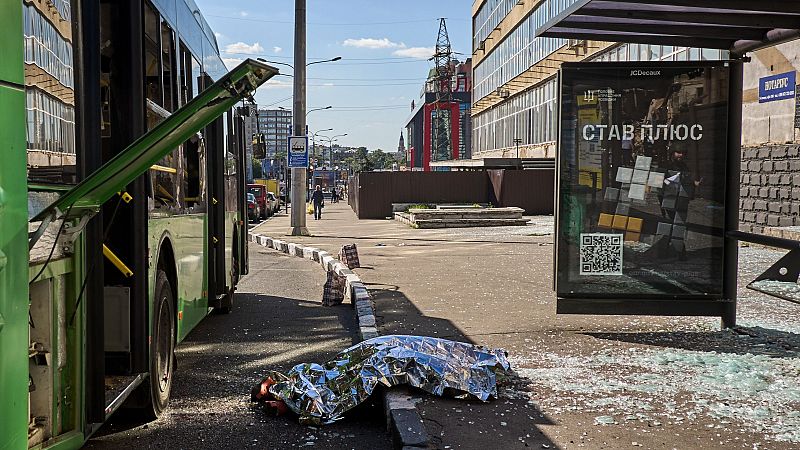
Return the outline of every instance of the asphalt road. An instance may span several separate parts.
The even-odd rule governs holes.
[[[325,275],[317,264],[250,244],[250,273],[240,283],[233,312],[228,315],[210,315],[179,345],[177,355],[178,362],[169,409],[162,417],[152,423],[141,423],[130,410],[116,414],[87,444],[87,448],[116,449],[124,448],[219,449],[251,447],[277,449],[305,448],[328,449],[389,449],[391,445],[381,408],[375,403],[362,405],[338,423],[317,428],[299,425],[293,416],[269,417],[249,402],[250,389],[268,369],[286,371],[300,362],[322,362],[354,343],[356,323],[353,309],[347,303],[330,309],[320,305]]]

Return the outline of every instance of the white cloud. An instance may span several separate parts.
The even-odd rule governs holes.
[[[410,47],[396,50],[392,53],[396,56],[406,57],[420,59],[428,59],[434,55],[435,49],[434,47]]]
[[[274,53],[278,53],[282,52],[283,49],[280,47],[276,46],[272,48]]]
[[[240,13],[239,13],[241,17],[246,17],[250,14],[246,11],[240,11]]]
[[[225,52],[229,53],[242,54],[261,54],[265,53],[265,49],[257,41],[253,45],[249,45],[243,42],[238,42],[236,43],[227,45],[225,48]]]
[[[239,64],[243,62],[243,60],[238,58],[222,58],[223,63],[224,63],[228,70],[230,70],[239,65]]]
[[[273,78],[268,81],[261,86],[261,88],[268,89],[284,89],[293,87],[293,81],[277,80]]]
[[[393,42],[386,38],[379,39],[371,38],[361,38],[359,39],[347,39],[343,42],[343,46],[350,47],[373,49],[400,48],[405,48],[405,44]]]

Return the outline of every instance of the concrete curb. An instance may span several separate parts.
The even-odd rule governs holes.
[[[273,249],[292,256],[310,260],[318,263],[327,272],[332,272],[340,276],[344,276],[346,280],[345,289],[345,300],[349,300],[354,307],[361,306],[356,308],[359,322],[359,340],[367,340],[378,336],[377,330],[375,326],[375,316],[374,305],[365,286],[359,277],[344,264],[328,253],[317,248],[304,246],[300,244],[288,242],[258,233],[249,233],[250,240],[263,247]]]
[[[368,289],[359,276],[336,258],[326,252],[314,247],[307,247],[299,244],[287,242],[257,233],[250,233],[250,240],[266,248],[271,248],[294,257],[298,257],[316,262],[326,271],[345,277],[345,301],[349,301],[356,310],[359,326],[359,337],[361,341],[378,337],[379,333],[376,324],[375,305],[369,294]],[[388,429],[392,436],[393,444],[396,449],[410,450],[429,447],[430,439],[426,431],[421,417],[416,408],[412,397],[406,389],[383,390],[383,405]]]

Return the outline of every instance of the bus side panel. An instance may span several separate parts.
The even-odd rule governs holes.
[[[6,3],[0,18],[0,48],[4,56],[0,66],[0,121],[0,152],[3,156],[3,161],[0,165],[0,253],[0,381],[0,448],[27,448],[28,352],[28,286],[27,209],[25,94],[23,89],[22,22],[22,2]]]
[[[174,253],[175,270],[177,275],[177,286],[173,286],[177,293],[177,338],[178,342],[182,341],[189,332],[206,316],[208,309],[208,300],[204,294],[207,286],[206,246],[204,244],[205,238],[206,214],[192,214],[162,218],[150,218],[149,225],[150,244],[152,249],[159,248],[159,253],[164,254],[163,246],[168,245],[165,241],[158,247],[163,235],[169,236],[169,242]],[[151,285],[155,287],[155,269],[158,261],[152,260]]]

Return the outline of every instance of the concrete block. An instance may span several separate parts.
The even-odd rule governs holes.
[[[362,327],[375,327],[376,325],[375,315],[359,315],[358,320],[359,318],[359,325]]]
[[[776,146],[771,146],[770,152],[772,158],[785,158],[788,154],[788,150],[787,146],[783,145],[778,145]]]
[[[741,205],[742,208],[746,210],[752,210],[754,209],[755,201],[751,199],[743,199]]]
[[[792,175],[787,174],[784,174],[780,175],[780,184],[784,186],[786,186],[792,184]]]
[[[784,227],[794,226],[794,220],[792,217],[786,216],[781,216],[779,219],[779,226]]]
[[[748,162],[748,170],[751,172],[760,172],[761,170],[761,162],[757,161],[752,161]]]
[[[742,187],[740,190],[740,197],[744,197],[748,196],[749,190],[750,189],[746,187]]]
[[[289,249],[289,254],[293,256],[303,258],[304,256],[304,247],[300,244],[292,243],[294,244],[289,244],[294,247]]]
[[[345,276],[347,275],[343,272],[346,271],[350,271],[350,269],[344,264],[340,261],[336,260],[333,264],[332,266],[332,270],[339,276]]]
[[[250,233],[249,236],[250,241],[256,243],[257,241],[257,235],[255,234]]]
[[[769,188],[763,187],[758,189],[758,196],[762,198],[769,198],[770,194]]]
[[[787,150],[789,158],[790,157],[797,157],[800,153],[800,146],[798,145],[790,145]]]
[[[780,213],[781,211],[781,203],[771,202],[768,207],[769,212],[776,213]]]
[[[358,316],[366,316],[370,315],[374,316],[374,310],[371,303],[368,301],[356,301],[356,311]]]
[[[429,438],[423,424],[420,416],[416,409],[395,409],[390,411],[390,415],[392,424],[392,434],[396,447],[428,448],[428,444]]]
[[[766,160],[761,163],[761,171],[764,172],[769,172],[773,171],[773,161],[769,160]]]
[[[770,186],[776,186],[780,184],[780,175],[778,174],[770,174],[768,180]]]
[[[756,214],[752,212],[747,212],[744,214],[744,218],[743,220],[747,222],[755,222],[756,220]]]
[[[783,172],[787,171],[789,167],[789,163],[785,160],[780,160],[782,161],[775,161],[773,166],[775,171],[778,172]]]
[[[777,188],[770,187],[769,190],[769,198],[774,199],[780,198],[779,197],[779,189]]]
[[[757,157],[761,159],[767,158],[770,157],[770,148],[767,146],[763,147],[758,148],[758,152]]]
[[[789,189],[781,188],[783,189],[779,189],[778,194],[780,199],[789,199],[791,194],[791,192]]]
[[[326,256],[323,256],[320,262],[323,267],[326,271],[330,271],[332,269],[333,265],[337,260],[332,256],[328,255],[324,255]]]
[[[758,224],[765,225],[767,220],[767,214],[765,213],[760,213],[756,214],[756,221]]]
[[[756,158],[758,153],[758,149],[757,148],[749,147],[751,148],[747,148],[743,149],[743,154],[745,159],[751,159]]]
[[[323,258],[330,255],[328,252],[320,250],[319,252],[318,250],[316,257],[315,256],[315,261],[322,263]]]
[[[769,214],[767,218],[767,225],[770,226],[778,226],[780,217],[781,216]]]
[[[367,340],[375,338],[380,336],[376,329],[374,328],[364,329],[366,328],[360,328],[359,331],[362,340]],[[374,329],[376,331],[371,331]]]
[[[759,188],[755,187],[750,187],[750,191],[749,196],[754,197],[758,197],[759,195]]]

